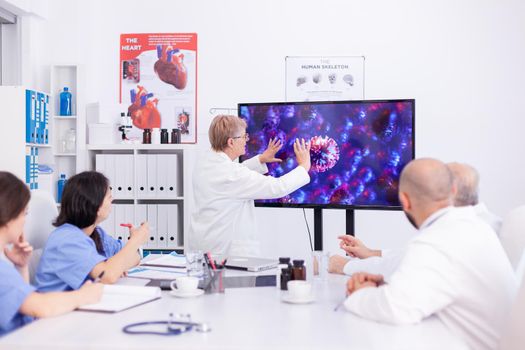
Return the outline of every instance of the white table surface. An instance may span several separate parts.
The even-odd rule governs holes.
[[[432,317],[417,325],[409,326],[392,326],[364,320],[348,312],[342,306],[336,313],[332,309],[343,299],[346,276],[329,275],[327,281],[313,281],[316,302],[309,304],[286,304],[281,301],[282,292],[275,287],[266,287],[227,289],[224,294],[212,294],[189,299],[178,299],[163,291],[163,297],[159,300],[115,314],[94,313],[77,311],[58,317],[38,320],[0,339],[0,349],[18,350],[31,349],[179,349],[401,349],[445,349],[449,350],[466,349],[465,345],[451,334],[436,317]],[[176,336],[127,335],[122,332],[122,328],[129,323],[167,319],[169,313],[191,313],[193,321],[209,323],[212,329],[209,333],[191,332]]]

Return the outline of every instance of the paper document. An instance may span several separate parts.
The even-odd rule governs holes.
[[[186,268],[186,259],[184,255],[178,255],[166,254],[154,259],[144,261],[141,265],[144,266],[158,266],[163,267],[182,268]]]
[[[116,285],[120,285],[137,286],[146,286],[149,282],[149,280],[147,279],[142,279],[126,277],[121,277],[116,283]]]
[[[77,310],[88,311],[95,311],[112,313],[121,311],[161,298],[161,292],[160,288],[156,287],[126,286],[118,285],[104,285],[104,292],[101,301],[97,303],[82,306]]]
[[[134,268],[128,271],[128,277],[133,278],[154,279],[173,280],[178,277],[187,275],[186,269],[172,268],[150,267],[145,267],[141,266],[141,267]]]

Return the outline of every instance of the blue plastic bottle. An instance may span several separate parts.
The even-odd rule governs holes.
[[[72,96],[70,92],[68,91],[68,87],[64,87],[63,91],[60,94],[60,115],[63,116],[71,116],[72,112]]]
[[[66,176],[65,174],[60,174],[60,179],[58,180],[57,187],[57,202],[59,203],[61,202],[63,190],[65,185],[67,181]]]

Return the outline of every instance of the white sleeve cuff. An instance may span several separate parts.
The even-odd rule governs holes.
[[[259,158],[260,154],[242,162],[241,164],[245,166],[249,169],[257,172],[261,174],[265,174],[268,172],[268,168],[266,164],[260,162]]]

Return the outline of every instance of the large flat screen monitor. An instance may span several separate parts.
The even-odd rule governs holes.
[[[283,162],[268,164],[269,175],[276,177],[286,174],[297,166],[292,144],[296,138],[303,138],[309,142],[312,166],[309,172],[311,179],[310,183],[283,198],[256,201],[256,206],[273,206],[372,209],[399,209],[398,190],[400,173],[405,165],[415,157],[414,142],[415,100],[411,99],[401,100],[377,100],[321,102],[275,103],[243,103],[238,106],[239,116],[247,122],[247,131],[249,135],[246,154],[241,160],[250,158],[264,151],[272,137],[282,140],[283,146],[276,156]]]

